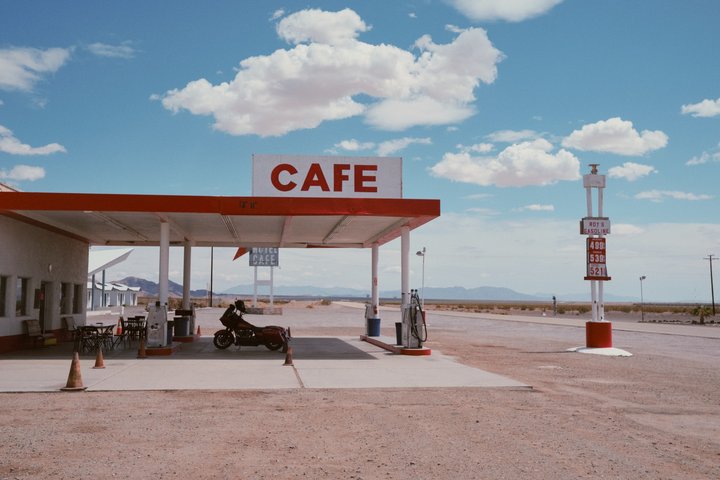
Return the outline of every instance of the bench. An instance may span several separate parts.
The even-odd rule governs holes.
[[[43,333],[40,327],[38,320],[34,319],[24,320],[27,329],[27,333],[32,343],[33,347],[51,345],[55,345],[57,342],[55,335],[51,333]]]

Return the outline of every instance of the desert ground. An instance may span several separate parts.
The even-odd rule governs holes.
[[[43,393],[0,394],[0,479],[214,478],[447,479],[707,479],[720,477],[720,340],[702,337],[615,331],[614,346],[633,352],[633,357],[608,357],[567,352],[567,348],[584,344],[584,331],[580,328],[485,319],[479,314],[461,317],[428,311],[429,337],[426,345],[463,363],[529,384],[531,389],[444,388],[432,389],[306,389],[250,391],[200,391]],[[348,314],[345,306],[298,302],[286,305],[281,323],[294,317],[293,336],[358,335],[358,326],[332,320]],[[392,313],[383,312],[383,335],[394,335]],[[199,324],[208,335],[218,324]]]

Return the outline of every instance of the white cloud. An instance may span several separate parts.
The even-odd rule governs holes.
[[[314,9],[303,10],[284,18],[278,23],[276,31],[281,38],[290,43],[297,44],[308,42],[313,42],[332,45],[355,39],[359,33],[370,30],[357,13],[349,8],[336,12],[331,12]]]
[[[355,139],[350,139],[346,140],[343,140],[333,146],[348,151],[356,151],[367,150],[371,149],[375,147],[375,143],[371,142],[360,142]]]
[[[720,115],[720,98],[714,100],[706,99],[696,104],[692,104],[682,105],[681,112],[683,114],[690,114],[694,117],[712,117]]]
[[[612,236],[634,236],[642,234],[645,230],[642,228],[634,225],[628,224],[616,224],[611,226]]]
[[[686,192],[676,191],[651,190],[639,193],[635,195],[635,199],[648,200],[655,202],[661,202],[663,199],[668,198],[676,200],[695,201],[710,200],[714,198],[714,195],[700,194],[695,194]]]
[[[447,103],[425,96],[409,99],[388,99],[377,104],[369,109],[366,116],[366,121],[371,125],[388,131],[400,131],[415,126],[427,126],[442,125],[450,123],[459,123],[467,119],[475,113],[474,109],[467,104],[457,103]]]
[[[467,208],[466,212],[474,214],[481,216],[495,216],[500,215],[500,212],[494,209],[478,207],[475,207],[471,208]]]
[[[215,129],[235,135],[278,136],[296,130],[317,127],[321,122],[365,115],[365,122],[376,128],[396,131],[418,125],[437,125],[461,122],[473,114],[474,89],[481,83],[492,83],[498,74],[496,65],[502,58],[501,52],[494,48],[483,29],[476,28],[461,32],[450,44],[434,44],[428,35],[414,43],[419,55],[387,44],[373,45],[359,41],[356,37],[369,28],[354,11],[346,9],[339,12],[306,10],[284,17],[278,25],[278,35],[296,45],[292,48],[242,60],[234,80],[215,85],[203,78],[188,83],[184,88],[171,90],[161,96],[163,107],[174,112],[186,110],[196,115],[212,115]],[[354,97],[368,97],[367,103],[362,103]]]
[[[56,72],[69,58],[71,54],[71,49],[53,48],[45,50],[30,48],[10,48],[8,49],[0,49],[0,89],[10,90],[31,91],[37,82],[41,80],[43,75]]]
[[[488,153],[495,149],[493,144],[487,143],[478,143],[480,144],[466,145],[459,144],[455,146],[459,151],[464,152],[484,153]]]
[[[12,181],[34,181],[45,177],[45,170],[41,167],[22,165],[16,165],[11,170],[7,171],[0,169],[0,179]]]
[[[277,20],[285,15],[285,10],[283,9],[279,9],[275,11],[274,11],[270,18],[271,21]]]
[[[449,0],[449,3],[455,7],[458,11],[472,20],[478,21],[497,20],[502,20],[514,22],[521,21],[544,14],[555,6],[564,0]]]
[[[430,138],[417,138],[406,137],[382,142],[378,145],[377,154],[380,156],[385,156],[390,155],[404,149],[412,144],[430,145],[432,142]]]
[[[708,163],[713,162],[720,162],[720,152],[709,153],[704,151],[700,156],[696,156],[687,161],[686,164],[688,166],[694,166]]]
[[[623,178],[631,182],[648,175],[652,173],[657,173],[657,171],[654,167],[631,162],[626,162],[621,166],[612,167],[608,171],[608,173],[611,178]]]
[[[555,209],[554,205],[548,204],[531,204],[519,208],[517,211],[545,212],[553,212]]]
[[[525,140],[531,140],[541,137],[535,130],[524,129],[526,130],[515,131],[513,130],[502,130],[490,133],[484,137],[492,142],[509,143],[514,143]]]
[[[2,152],[14,155],[46,155],[61,152],[66,152],[66,149],[61,145],[57,143],[53,143],[40,147],[33,147],[23,143],[13,135],[13,132],[0,124],[0,152]]]
[[[97,42],[99,43],[94,43],[87,46],[87,50],[95,55],[103,57],[129,59],[135,57],[135,51],[127,41],[120,45],[111,45]]]
[[[597,123],[585,125],[579,130],[574,131],[562,141],[562,145],[567,148],[572,148],[584,151],[606,152],[621,155],[642,155],[650,151],[666,147],[668,140],[667,135],[661,131],[653,131],[645,130],[640,133],[634,129],[632,122],[623,120],[617,116]]]
[[[509,146],[495,157],[472,157],[469,152],[446,153],[441,161],[429,169],[437,177],[484,186],[493,185],[500,187],[516,187],[553,184],[562,180],[570,181],[579,179],[580,161],[572,154],[564,149],[552,154],[553,147],[547,140],[538,139],[531,142],[525,142]]]
[[[464,197],[463,198],[471,200],[479,200],[489,198],[491,198],[495,195],[488,193],[477,193],[479,194],[474,194],[468,195]]]

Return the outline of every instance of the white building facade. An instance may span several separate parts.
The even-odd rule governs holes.
[[[25,220],[0,214],[0,353],[24,347],[27,337],[24,320],[37,319],[43,332],[60,334],[65,328],[63,318],[72,318],[76,324],[84,324],[86,316],[86,298],[88,263],[88,243],[68,234]]]

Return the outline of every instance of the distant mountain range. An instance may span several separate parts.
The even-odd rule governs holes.
[[[139,287],[143,293],[149,296],[154,296],[159,294],[159,285],[154,282],[136,277],[130,276],[114,282],[133,287]],[[182,297],[183,293],[183,286],[169,280],[168,285],[169,295],[172,297]],[[207,297],[208,291],[204,289],[199,290],[191,290],[190,293],[191,297]]]
[[[533,295],[521,293],[508,288],[487,286],[472,288],[467,288],[460,286],[452,287],[426,287],[424,291],[424,298],[430,300],[504,301],[551,301],[553,294],[537,294]],[[335,287],[297,286],[274,286],[273,294],[280,297],[355,298],[369,298],[369,290]],[[127,277],[116,282],[135,287],[140,287],[142,292],[149,296],[157,295],[159,290],[157,283],[136,277]],[[214,293],[218,295],[226,295],[251,296],[253,292],[253,284],[239,285]],[[557,295],[558,301],[589,301],[590,293],[581,293]],[[605,300],[609,302],[636,302],[635,298],[612,295],[606,292]],[[182,285],[169,281],[169,296],[174,297],[182,297]],[[381,298],[401,298],[400,290],[386,290],[379,293]],[[194,297],[207,297],[209,291],[203,289],[199,290],[191,290],[190,295]],[[263,287],[257,290],[260,295],[267,296],[269,291],[267,287]]]

